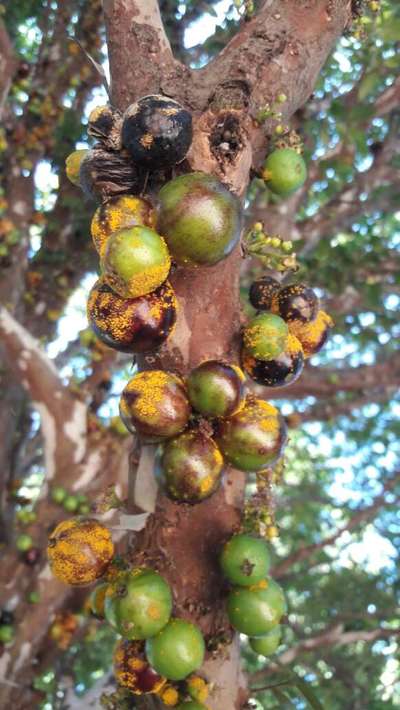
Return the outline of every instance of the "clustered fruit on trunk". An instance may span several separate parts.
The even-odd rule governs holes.
[[[192,141],[192,120],[189,111],[165,96],[146,96],[128,108],[124,115],[107,105],[95,109],[90,115],[88,133],[99,141],[90,151],[76,151],[65,161],[68,178],[101,203],[93,217],[91,231],[100,259],[101,275],[88,296],[88,319],[97,337],[110,348],[135,354],[155,351],[168,339],[175,325],[178,305],[167,275],[176,264],[192,270],[198,265],[216,264],[230,254],[239,242],[242,226],[242,211],[238,198],[214,176],[199,172],[181,174],[167,181],[153,200],[154,184],[165,182],[165,173],[183,161]],[[299,378],[306,358],[321,350],[333,322],[320,310],[316,294],[304,283],[284,286],[267,274],[250,286],[250,301],[258,312],[242,330],[242,367],[220,360],[204,360],[184,380],[178,373],[159,370],[137,372],[126,385],[120,399],[121,420],[143,443],[160,443],[156,466],[160,486],[176,503],[195,505],[212,495],[220,485],[225,464],[252,474],[273,466],[281,459],[287,438],[286,423],[275,407],[247,391],[246,375],[259,384],[271,387],[288,385]],[[200,674],[205,652],[205,640],[197,626],[173,615],[173,594],[168,584],[154,568],[129,568],[115,556],[110,531],[95,519],[80,517],[60,523],[49,537],[48,555],[53,574],[66,584],[84,586],[102,580],[92,591],[89,603],[94,616],[106,619],[122,637],[115,650],[114,667],[117,684],[134,694],[156,693],[166,705],[193,710],[206,709],[207,684]],[[227,599],[227,615],[233,628],[249,637],[252,650],[267,657],[277,650],[281,637],[280,622],[287,610],[282,588],[269,576],[270,558],[267,541],[244,526],[224,546],[220,553],[221,572],[232,586]],[[270,152],[261,174],[271,190],[280,195],[290,194],[306,180],[304,159],[294,149],[283,147]]]

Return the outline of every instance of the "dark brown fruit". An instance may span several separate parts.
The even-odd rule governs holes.
[[[301,373],[304,365],[304,356],[303,349],[299,340],[294,335],[289,335],[287,339],[287,344],[284,351],[272,360],[262,360],[255,358],[244,350],[242,354],[242,364],[245,371],[254,381],[261,385],[269,387],[282,387],[290,384],[297,380]]]
[[[223,458],[221,453],[212,438],[198,431],[186,431],[165,445],[161,463],[167,492],[173,499],[183,502],[196,503],[208,498],[217,488],[220,482],[223,465]]]
[[[89,115],[88,126],[88,135],[95,138],[105,146],[103,147],[113,150],[120,150],[122,146],[121,133],[122,121],[122,117],[119,111],[113,108],[109,105],[103,105],[94,108]]]
[[[320,351],[328,339],[330,331],[333,327],[334,323],[330,316],[323,311],[319,311],[318,315],[314,321],[309,323],[304,323],[298,320],[290,321],[288,325],[291,333],[298,338],[302,345],[304,353],[306,359]]]
[[[101,278],[94,285],[90,292],[87,307],[88,320],[97,337],[108,346],[122,352],[143,353],[156,349],[164,342],[170,333],[176,321],[176,299],[172,288],[167,281],[152,293],[136,298],[130,298],[126,299],[113,292],[109,285]]]
[[[166,679],[159,675],[150,665],[144,656],[143,647],[142,643],[134,641],[120,640],[117,645],[114,652],[114,673],[117,683],[121,686],[127,688],[136,695],[151,693],[156,693],[166,684]]]
[[[113,196],[125,194],[135,194],[139,193],[143,184],[143,179],[133,163],[129,155],[124,151],[109,151],[97,144],[83,159],[80,168],[80,185],[87,196],[97,201],[104,201]]]
[[[270,310],[273,298],[278,292],[280,288],[279,282],[269,276],[265,276],[253,282],[250,287],[249,296],[250,303],[258,310]]]
[[[272,304],[272,311],[280,315],[285,321],[299,320],[304,323],[313,321],[316,317],[318,312],[319,304],[318,298],[312,289],[303,284],[292,284],[281,289],[273,299]]]

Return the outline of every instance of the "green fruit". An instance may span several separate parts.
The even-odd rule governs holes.
[[[68,512],[69,512],[73,513],[77,511],[79,506],[79,502],[77,497],[73,495],[67,495],[63,501],[63,508]]]
[[[78,186],[80,185],[80,167],[83,159],[85,158],[89,151],[86,149],[81,149],[72,152],[66,159],[65,164],[67,178],[75,185]]]
[[[123,637],[131,640],[146,639],[155,635],[166,625],[170,617],[172,608],[172,597],[170,587],[160,574],[150,569],[143,569],[139,568],[118,577],[116,581],[110,584],[106,592],[105,603],[105,615],[107,620]]]
[[[27,599],[28,603],[34,604],[39,603],[40,599],[40,597],[39,592],[34,590],[28,594]]]
[[[249,641],[250,646],[254,652],[258,654],[266,657],[273,654],[279,646],[281,641],[282,629],[280,625],[277,625],[267,634],[258,638],[250,638]]]
[[[67,492],[64,487],[59,486],[55,486],[51,488],[51,493],[50,491],[51,499],[57,504],[62,504],[65,499],[67,496]]]
[[[285,422],[276,408],[262,400],[257,400],[249,397],[241,410],[228,419],[219,420],[216,432],[216,441],[226,461],[237,469],[250,472],[259,470],[276,462],[281,455],[286,441],[287,432]]]
[[[21,552],[25,552],[31,549],[33,545],[33,540],[31,536],[27,534],[20,534],[16,539],[16,548]]]
[[[227,579],[233,584],[243,586],[250,586],[256,584],[265,578],[270,568],[270,557],[267,546],[261,538],[257,538],[247,534],[236,534],[225,545],[222,551],[220,561],[223,572]]]
[[[283,148],[272,151],[264,163],[262,175],[271,191],[279,195],[285,196],[290,194],[302,186],[306,179],[307,175],[307,169],[304,159],[293,148]]]
[[[270,360],[279,356],[285,349],[289,331],[288,327],[285,321],[280,317],[271,313],[260,313],[250,320],[243,333],[243,343],[247,353],[260,360]]]
[[[164,235],[172,255],[180,264],[215,264],[228,255],[239,241],[242,223],[241,218],[241,207],[238,199],[214,176],[199,172],[195,172],[177,177],[165,185],[159,193],[160,208],[158,226],[160,233]]]
[[[244,375],[238,367],[215,360],[210,360],[202,363],[190,373],[187,382],[189,400],[196,411],[206,417],[226,417],[231,415],[241,407],[244,401]]]
[[[171,263],[168,250],[163,238],[153,230],[145,226],[134,226],[134,227],[122,229],[112,234],[107,241],[104,256],[101,261],[106,281],[113,290],[124,298],[136,298],[149,293],[159,287],[167,278]]]
[[[86,503],[84,503],[79,506],[78,513],[81,515],[88,515],[91,511],[91,506]]]
[[[199,629],[193,624],[184,620],[175,618],[171,620],[159,634],[146,642],[146,653],[148,661],[157,672],[169,679],[175,681],[182,680],[202,665],[205,651],[205,645],[203,637]]]
[[[196,701],[190,700],[192,701],[186,701],[182,703],[181,703],[177,706],[175,706],[175,710],[208,710],[207,706],[203,704]]]
[[[191,503],[197,503],[209,497],[217,488],[220,482],[223,465],[223,457],[212,438],[198,431],[193,430],[185,432],[176,438],[171,440],[165,445],[162,460],[162,466],[166,488],[169,495],[176,500]]]
[[[286,603],[282,589],[273,579],[269,578],[250,588],[236,587],[229,594],[227,605],[227,610],[229,621],[236,630],[247,635],[256,637],[264,635],[278,625],[282,617],[286,612]]]
[[[0,625],[0,643],[7,644],[12,642],[14,638],[14,630],[13,626],[9,625]]]

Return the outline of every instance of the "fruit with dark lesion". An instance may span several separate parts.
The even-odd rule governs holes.
[[[61,522],[49,536],[47,551],[50,566],[53,573],[60,581],[73,586],[85,586],[94,582],[102,577],[106,572],[112,560],[114,553],[114,548],[110,533],[106,527],[96,520],[88,518],[77,518]]]
[[[235,534],[224,546],[220,558],[220,562],[222,570],[226,578],[233,584],[241,586],[250,586],[258,583],[267,576],[270,566],[270,555],[266,543],[260,538],[244,533]]]
[[[258,384],[268,387],[280,387],[287,386],[296,381],[301,374],[304,364],[304,354],[302,346],[299,340],[294,335],[289,334],[286,341],[285,349],[277,357],[265,360],[255,357],[245,349],[242,352],[242,365],[245,372]]]
[[[113,655],[114,674],[117,684],[127,689],[135,695],[150,694],[158,694],[166,683],[166,679],[159,675],[150,665],[145,657],[143,644],[136,641],[121,640],[117,644]]]
[[[319,305],[319,300],[315,293],[311,288],[304,284],[300,283],[296,284],[291,284],[280,289],[278,293],[273,296],[271,310],[279,315],[287,322],[297,320],[305,323],[314,321],[318,313]]]
[[[254,308],[258,310],[264,310],[269,311],[271,307],[273,297],[277,294],[280,288],[280,283],[275,279],[269,276],[263,276],[252,283],[249,292],[249,299]]]

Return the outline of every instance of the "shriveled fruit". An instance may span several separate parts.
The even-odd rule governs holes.
[[[303,158],[292,148],[281,148],[275,150],[268,155],[263,167],[262,176],[266,182],[271,191],[279,195],[285,196],[290,194],[302,186],[306,179],[307,175],[307,169]]]
[[[154,229],[156,224],[156,212],[148,201],[132,195],[121,195],[109,199],[98,207],[94,214],[91,224],[91,233],[96,250],[103,256],[108,238],[115,232],[121,229],[140,225],[149,227]]]
[[[217,429],[216,440],[226,461],[236,468],[245,471],[256,471],[266,466],[272,465],[281,456],[286,440],[286,426],[283,419],[276,408],[263,400],[248,398],[245,405],[238,413],[227,419],[219,420]]]
[[[314,321],[309,323],[305,323],[294,320],[289,322],[289,328],[291,333],[298,338],[302,345],[304,353],[306,359],[319,352],[325,344],[329,336],[330,331],[334,325],[332,318],[328,314],[323,311],[319,311]]]
[[[113,658],[115,679],[120,686],[127,688],[136,695],[152,693],[157,693],[166,685],[166,679],[159,675],[150,665],[144,656],[143,650],[143,646],[140,642],[120,640],[115,649]]]
[[[231,415],[241,407],[244,401],[244,384],[245,378],[241,370],[237,367],[218,360],[209,360],[202,363],[191,372],[187,380],[188,395],[193,408],[205,417],[226,417]]]
[[[184,383],[176,375],[160,370],[139,372],[129,381],[122,393],[120,403],[120,414],[123,421],[129,430],[138,433],[147,440],[159,440],[175,436],[181,432],[187,425],[191,411]]]
[[[87,305],[87,312],[88,320],[97,337],[106,345],[122,352],[142,353],[156,349],[165,341],[175,324],[177,303],[173,289],[169,283],[165,282],[157,289],[146,295],[135,298],[123,298],[113,291],[104,278],[100,278],[94,285],[90,291]]]
[[[245,534],[235,534],[224,546],[220,558],[220,562],[222,570],[227,579],[233,584],[247,587],[256,584],[265,578],[270,568],[270,557],[266,543],[260,538]]]
[[[262,360],[254,357],[245,350],[242,352],[242,364],[245,371],[254,381],[261,385],[269,387],[280,387],[289,385],[296,381],[302,372],[304,364],[304,355],[302,346],[299,340],[294,336],[290,334],[287,339],[285,350],[276,357],[270,360]]]
[[[174,617],[159,634],[146,642],[146,653],[148,661],[157,671],[168,679],[176,681],[182,680],[202,665],[205,651],[205,645],[203,637],[198,627],[191,623]]]
[[[272,629],[266,635],[256,638],[250,638],[249,641],[250,646],[254,652],[258,654],[266,657],[272,655],[276,651],[279,646],[281,642],[282,628],[279,624]]]
[[[81,185],[80,184],[80,167],[83,159],[85,158],[89,151],[86,149],[80,149],[72,152],[66,159],[65,164],[66,174],[71,183],[77,186]]]
[[[168,495],[176,500],[191,503],[197,503],[209,497],[217,488],[220,482],[223,465],[223,458],[221,453],[212,438],[197,430],[190,430],[169,441],[164,447],[162,462],[163,476]]]
[[[129,155],[124,151],[107,150],[99,143],[94,148],[88,151],[80,164],[79,183],[82,189],[87,196],[97,201],[104,201],[115,195],[130,194],[135,194],[140,192],[144,183],[142,174],[133,163]]]
[[[99,619],[103,619],[105,615],[105,597],[108,586],[108,582],[100,582],[92,591],[89,597],[88,604],[89,602],[89,608],[91,612],[95,617]]]
[[[255,358],[263,360],[268,360],[281,354],[284,350],[289,332],[288,327],[284,320],[278,316],[271,313],[260,313],[250,320],[243,332],[243,343],[247,352]]]
[[[270,309],[273,297],[277,294],[280,288],[280,283],[271,277],[265,276],[258,279],[251,284],[249,292],[249,299],[254,308],[258,310],[264,310],[269,311]]]
[[[172,255],[179,262],[185,264],[215,264],[228,255],[239,241],[242,221],[240,204],[237,198],[214,176],[199,172],[178,176],[165,185],[159,193],[160,207],[158,225],[160,232],[164,235]]]
[[[101,262],[105,279],[112,289],[121,296],[125,298],[133,298],[145,295],[159,287],[167,278],[171,263],[167,247],[163,238],[153,230],[144,226],[137,226],[120,230],[111,235],[107,242],[106,248]]]
[[[108,622],[124,637],[131,640],[145,639],[155,635],[166,625],[170,617],[172,608],[172,597],[170,587],[161,575],[151,569],[139,568],[118,576],[116,580],[110,583],[106,592],[105,603],[105,615]]]
[[[123,117],[122,134],[123,144],[134,160],[147,166],[152,169],[158,169],[173,165],[183,160],[190,146],[192,139],[192,118],[190,113],[177,102],[163,95],[150,95],[141,98],[135,103],[128,107]]]
[[[122,145],[121,138],[122,117],[119,111],[107,104],[95,107],[90,113],[88,120],[88,126],[87,131],[89,136],[95,138],[107,148],[111,150],[119,151]]]
[[[114,552],[114,547],[109,530],[96,520],[88,518],[82,519],[77,518],[61,522],[51,534],[48,541],[47,553],[52,573],[61,581],[72,586],[84,586],[92,583],[104,575],[112,559]]]
[[[265,635],[279,623],[282,617],[286,612],[286,603],[282,589],[273,579],[269,578],[250,588],[236,587],[232,589],[229,595],[227,605],[227,611],[230,622],[235,629],[249,636],[257,637]]]
[[[283,287],[274,297],[272,303],[272,311],[280,315],[286,321],[298,320],[304,323],[312,321],[316,318],[318,312],[319,304],[318,298],[312,289],[305,285],[301,284],[293,284]]]

